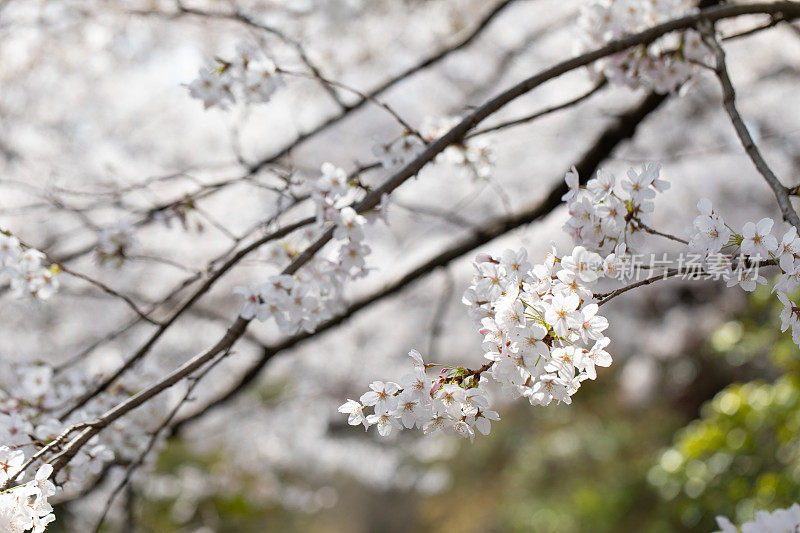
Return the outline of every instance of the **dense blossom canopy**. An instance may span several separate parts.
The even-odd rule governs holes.
[[[0,224],[0,284],[10,303],[0,368],[0,531],[38,532],[62,515],[51,506],[62,502],[73,530],[100,530],[122,498],[131,513],[135,492],[172,501],[172,521],[187,524],[202,502],[226,492],[312,511],[336,506],[337,492],[325,483],[343,471],[367,485],[433,494],[447,483],[428,463],[447,458],[452,434],[471,443],[499,430],[523,400],[538,410],[587,409],[580,396],[604,389],[616,374],[631,391],[646,383],[627,360],[632,352],[680,351],[680,327],[653,342],[608,302],[673,277],[691,286],[718,281],[732,294],[768,292],[780,313],[768,326],[800,345],[800,221],[792,200],[799,192],[786,168],[797,160],[770,166],[758,147],[776,133],[743,119],[725,52],[741,38],[785,30],[800,13],[798,2],[731,3],[682,0],[593,0],[557,10],[531,35],[513,25],[509,12],[530,23],[535,2],[371,2],[359,1],[124,2],[125,6],[0,0],[0,30],[10,35],[0,58],[10,58],[0,75],[0,121],[10,125],[0,136],[2,210]],[[740,209],[730,196],[751,194],[739,159],[727,166],[729,190],[713,189],[707,175],[663,154],[688,146],[694,111],[668,109],[676,131],[649,133],[652,147],[620,157],[616,151],[660,107],[673,104],[708,108],[712,98],[725,122],[722,140],[747,156],[747,171],[760,179],[757,201]],[[450,268],[440,304],[420,307],[412,290],[404,292],[406,308],[436,307],[433,317],[410,317],[389,298],[441,267]],[[738,513],[742,533],[800,528],[800,506],[781,510]],[[683,453],[669,448],[648,475],[669,485],[683,473]],[[124,103],[137,101],[141,75],[162,85],[152,90],[152,122]],[[612,94],[594,115],[579,113],[571,123],[556,117],[603,91]],[[474,45],[498,20],[503,23],[496,57]],[[51,32],[74,46],[49,55],[36,50]],[[419,50],[402,46],[408,21],[424,20],[430,28],[414,34]],[[548,127],[521,140],[504,132],[540,120]],[[536,220],[547,230],[533,239],[509,232]],[[591,86],[567,101],[555,83],[565,78],[568,88]],[[461,256],[473,256],[471,275],[454,276]],[[366,325],[342,324],[375,303]],[[172,454],[181,456],[176,476],[162,473]],[[435,77],[436,88],[414,86],[423,74]],[[700,476],[688,475],[685,492],[692,498]],[[731,519],[717,517],[722,533],[737,531]],[[548,171],[560,176],[550,187],[538,178]],[[446,328],[455,332],[447,350],[440,341]],[[17,33],[25,24],[38,29],[28,37]],[[292,349],[313,337],[318,347]],[[574,145],[590,145],[579,159]],[[399,68],[379,70],[390,58]],[[92,115],[108,106],[109,119]]]

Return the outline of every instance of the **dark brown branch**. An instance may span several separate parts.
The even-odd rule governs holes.
[[[370,102],[383,109],[407,132],[411,133],[424,142],[426,141],[419,132],[404,119],[390,106],[386,102],[340,82],[320,77],[321,81],[333,87],[337,87],[354,94],[362,99]],[[307,77],[307,75],[301,72],[296,72],[283,69],[279,67],[275,71],[288,76]]]
[[[598,301],[599,306],[603,305],[612,299],[619,295],[639,287],[649,285],[657,281],[667,279],[683,272],[681,269],[670,269],[661,274],[641,280],[605,294],[598,294],[594,296]]]
[[[51,458],[50,463],[53,467],[55,473],[65,466],[78,450],[102,430],[116,420],[180,381],[205,365],[218,354],[231,348],[237,339],[244,333],[249,321],[239,317],[221,339],[211,348],[186,362],[163,379],[122,402],[88,424],[88,427],[83,430],[60,452]]]
[[[707,27],[704,32],[706,41],[715,53],[715,60],[714,70],[720,82],[723,94],[723,105],[746,152],[756,168],[773,191],[784,219],[800,230],[800,218],[791,203],[789,196],[789,189],[783,185],[768,165],[751,136],[736,106],[736,94],[726,66],[725,52],[713,32],[713,27]]]
[[[725,36],[721,40],[725,42],[738,39],[752,35],[773,27],[783,22],[788,22],[781,14],[776,14],[771,17],[769,22],[765,24],[754,27],[748,30],[741,31],[741,32]]]

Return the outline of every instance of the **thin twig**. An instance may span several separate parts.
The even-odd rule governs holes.
[[[68,275],[82,280],[100,289],[104,292],[123,301],[131,309],[142,319],[154,325],[160,325],[160,323],[141,310],[129,297],[116,291],[102,282],[94,279],[87,275],[73,270],[57,262],[51,255],[46,252],[40,251],[48,262],[54,265],[61,271]],[[31,249],[35,248],[20,240],[20,245],[25,248]],[[0,229],[0,233],[11,234],[7,230]]]
[[[652,284],[660,280],[664,280],[678,275],[687,273],[686,269],[677,268],[675,269],[668,269],[658,275],[641,280],[607,293],[600,293],[593,295],[600,307],[617,296],[636,288]],[[769,266],[773,266],[777,263],[771,259],[757,262],[752,262],[752,267],[759,268]],[[710,272],[705,274],[711,276]],[[690,278],[693,279],[701,279],[699,278]]]
[[[628,285],[608,293],[599,293],[595,295],[598,306],[603,305],[612,299],[619,295],[639,287],[649,285],[657,281],[666,279],[675,276],[684,272],[682,269],[679,269],[669,269],[659,275],[650,277]]]
[[[661,232],[650,227],[637,219],[636,221],[638,227],[648,233],[666,238],[673,241],[686,245],[690,243],[686,240],[678,237],[667,233]]]
[[[415,136],[424,143],[426,142],[423,136],[391,107],[386,103],[371,95],[337,81],[315,76],[321,81],[333,87],[337,87],[353,93],[363,99],[370,102],[383,109],[393,117],[401,126],[405,131]],[[306,73],[290,71],[282,68],[276,68],[276,72],[291,76],[300,77],[308,77]]]
[[[67,274],[85,281],[100,289],[104,292],[120,299],[124,302],[142,319],[151,324],[160,326],[162,324],[151,317],[143,311],[127,296],[116,291],[105,284],[86,275],[75,271],[61,264],[56,264],[60,270]],[[53,258],[48,257],[49,261]]]
[[[726,41],[734,40],[752,35],[773,27],[788,20],[779,13],[770,17],[770,22],[740,32],[722,37],[722,41]]]
[[[607,80],[604,78],[588,91],[575,98],[561,104],[549,107],[537,112],[524,117],[500,123],[496,125],[476,130],[465,137],[467,139],[519,125],[525,124],[541,117],[575,105],[589,98],[604,88],[607,84]]]

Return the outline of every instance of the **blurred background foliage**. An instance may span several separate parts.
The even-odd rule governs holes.
[[[253,532],[270,531],[333,532],[371,531],[510,532],[714,531],[716,514],[727,515],[739,523],[752,518],[755,510],[782,508],[800,499],[800,355],[789,334],[781,334],[776,328],[779,302],[763,287],[753,294],[744,311],[716,329],[695,352],[683,355],[694,366],[693,379],[680,390],[663,385],[645,404],[632,405],[621,397],[619,383],[627,377],[617,364],[601,380],[588,383],[569,406],[534,409],[520,401],[508,407],[489,438],[477,438],[472,445],[463,444],[443,465],[452,477],[446,489],[431,495],[398,491],[378,492],[345,479],[333,480],[315,496],[332,499],[336,502],[313,514],[258,504],[259,479],[242,479],[239,487],[218,492],[226,497],[204,496],[190,502],[137,493],[131,510],[141,531],[210,531],[208,524],[217,524],[219,531]],[[174,439],[160,457],[158,469],[164,475],[190,475],[192,468],[212,471],[225,467],[226,457],[192,455]],[[269,402],[277,392],[264,396]]]

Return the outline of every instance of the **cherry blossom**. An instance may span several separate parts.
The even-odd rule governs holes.
[[[576,175],[572,169],[565,178],[573,181],[577,187],[570,186],[570,192],[564,196],[571,217],[563,227],[564,231],[573,237],[574,242],[584,247],[590,252],[600,252],[607,253],[620,244],[626,244],[629,251],[639,247],[643,239],[643,229],[651,224],[651,214],[655,208],[652,198],[669,187],[669,183],[660,176],[660,165],[656,163],[643,164],[641,170],[630,169],[625,179],[618,183],[612,175],[603,169],[599,169],[596,176],[587,182],[586,189],[575,183]],[[590,279],[595,269],[588,269],[583,275]],[[588,256],[595,265],[598,260],[593,256]],[[573,259],[567,259],[568,265]]]
[[[690,236],[689,246],[690,249],[704,255],[716,253],[729,244],[732,234],[731,230],[727,227],[722,217],[714,211],[710,200],[704,198],[699,201],[697,205],[700,215],[695,218],[693,227],[686,231]]]
[[[767,283],[766,278],[758,273],[758,268],[753,268],[745,269],[741,268],[736,270],[726,272],[723,277],[728,287],[732,287],[738,285],[747,292],[753,292],[759,284],[763,285]]]
[[[4,279],[9,281],[14,294],[18,297],[29,296],[41,300],[48,300],[59,288],[59,281],[57,275],[60,270],[57,265],[47,266],[46,255],[37,249],[23,246],[17,238],[11,234],[0,230],[0,280]]]
[[[426,376],[426,368],[432,368],[437,365],[426,365],[418,351],[412,350],[408,354],[412,360],[412,372],[402,379],[402,386],[392,382],[375,381],[370,386],[371,390],[361,395],[361,404],[350,400],[338,408],[340,412],[348,414],[348,423],[355,425],[361,422],[361,405],[374,407],[374,413],[366,417],[365,427],[376,425],[380,436],[387,436],[397,429],[421,428],[426,434],[435,431],[444,431],[459,435],[463,438],[474,438],[476,424],[481,434],[488,434],[491,420],[499,420],[499,415],[488,409],[489,403],[484,389],[486,378],[476,378],[477,374],[465,377],[465,369],[451,371],[445,368],[435,381]]]
[[[743,239],[741,243],[741,251],[747,255],[764,258],[769,257],[771,253],[776,251],[778,247],[777,239],[770,233],[774,223],[772,219],[768,218],[763,218],[758,223],[748,222],[744,225],[742,232]]]
[[[412,160],[421,152],[425,145],[423,140],[412,133],[406,132],[390,143],[376,143],[372,149],[373,154],[378,158],[383,168],[388,169],[404,165]]]
[[[201,101],[205,109],[216,107],[224,110],[238,101],[246,103],[268,103],[276,91],[285,85],[279,68],[270,60],[263,57],[258,47],[252,43],[244,42],[237,45],[234,56],[227,60],[217,57],[214,64],[200,69],[197,78],[186,85],[189,91],[190,96]]]
[[[710,51],[696,31],[686,30],[680,34],[666,36],[649,46],[628,49],[598,62],[591,70],[598,75],[602,74],[614,83],[633,88],[650,87],[661,93],[674,91],[693,76],[698,68],[690,62],[703,62],[709,57]],[[696,9],[695,3],[687,0],[669,0],[650,2],[593,0],[582,3],[579,25],[582,31],[580,50],[589,50],[623,36],[641,31],[655,24],[691,13]]]
[[[494,155],[490,143],[483,138],[473,138],[460,143],[448,146],[437,158],[461,169],[464,175],[480,179],[486,179],[490,176],[494,160]],[[427,117],[420,130],[423,138],[427,143],[435,140],[445,133],[460,120],[456,117],[442,118],[436,119]]]
[[[723,516],[716,516],[717,525],[721,528],[717,533],[761,533],[780,533],[797,531],[800,526],[800,504],[796,503],[787,509],[779,509],[772,512],[760,511],[756,511],[754,520],[744,523],[739,529],[727,518]]]
[[[800,257],[800,238],[797,233],[797,229],[793,226],[784,234],[774,254],[779,257],[779,267],[785,272],[791,272],[796,269],[797,261]]]
[[[800,309],[795,302],[790,299],[785,293],[779,292],[777,296],[782,305],[782,310],[780,315],[781,323],[781,331],[785,331],[791,327],[793,340],[800,346]]]
[[[341,413],[348,414],[348,424],[353,425],[358,425],[363,424],[366,430],[369,425],[363,412],[364,406],[354,400],[348,400],[346,403],[339,407],[338,411]]]
[[[205,110],[215,106],[225,110],[230,102],[234,102],[234,96],[232,90],[232,81],[229,77],[219,73],[213,69],[205,68],[200,68],[198,72],[198,77],[187,85],[190,95],[202,102]]]
[[[593,380],[597,377],[595,366],[608,367],[612,364],[612,357],[604,349],[611,341],[606,337],[600,337],[595,343],[589,351],[582,351],[579,357],[579,362],[575,365],[582,370],[585,370],[588,378]]]
[[[20,533],[28,531],[39,533],[45,530],[46,526],[56,519],[53,510],[47,499],[56,494],[56,487],[50,480],[53,469],[49,464],[44,464],[37,469],[34,479],[23,483],[17,478],[17,484],[5,491],[0,493],[0,530],[10,533]],[[21,466],[25,458],[23,453],[18,450],[11,452],[7,446],[0,446],[0,465],[5,467],[9,461],[13,461],[16,469]],[[0,468],[0,482],[4,483],[11,477],[16,476],[20,472],[14,471],[9,474],[6,470]]]
[[[391,411],[395,408],[397,402],[395,396],[401,388],[396,383],[390,382],[375,381],[370,386],[371,390],[362,395],[360,399],[361,403],[367,406],[373,406],[377,412]]]
[[[368,424],[377,424],[380,435],[390,435],[395,429],[421,427],[425,434],[442,431],[473,440],[476,430],[484,435],[490,431],[490,420],[500,419],[491,406],[485,387],[490,377],[501,385],[503,392],[515,398],[524,397],[533,405],[547,405],[553,402],[569,403],[583,380],[597,378],[596,366],[605,367],[611,365],[611,357],[604,349],[611,341],[602,334],[608,327],[608,321],[598,314],[599,309],[587,284],[596,282],[604,274],[602,257],[578,246],[566,258],[558,259],[555,253],[548,254],[544,263],[531,265],[524,250],[507,250],[498,258],[481,253],[474,264],[475,277],[462,298],[483,339],[482,346],[487,363],[476,370],[424,362],[418,351],[410,351],[413,371],[401,380],[402,385],[376,380],[361,398],[361,404],[374,407],[374,414],[367,416]],[[340,407],[340,412],[350,415],[360,405],[349,400]],[[427,376],[427,370],[442,368],[434,378]],[[616,251],[624,256],[624,247],[618,247]],[[586,275],[591,263],[593,275]]]

